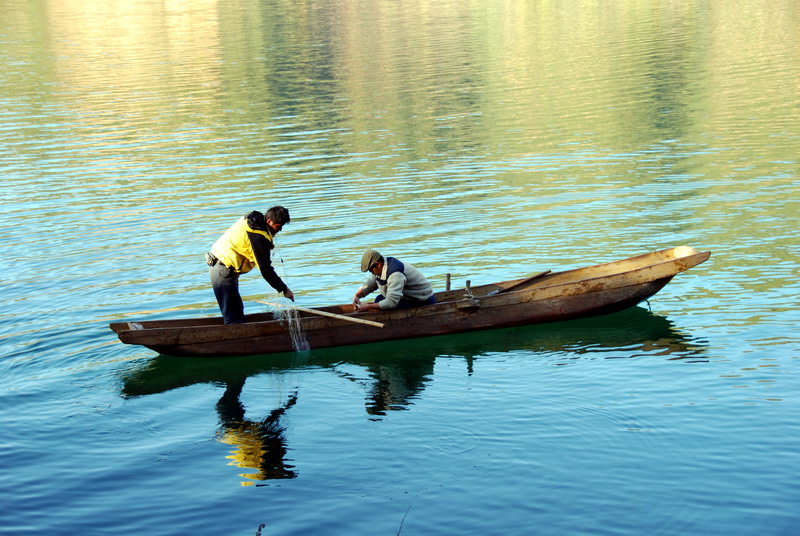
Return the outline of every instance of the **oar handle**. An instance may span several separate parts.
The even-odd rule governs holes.
[[[314,309],[306,308],[294,305],[285,305],[278,303],[256,300],[256,302],[280,308],[293,308],[303,312],[334,318],[341,320],[384,328],[384,324],[377,322],[361,319]]]

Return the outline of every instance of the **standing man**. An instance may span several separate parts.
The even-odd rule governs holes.
[[[362,256],[361,265],[361,272],[371,272],[366,282],[356,291],[353,301],[353,305],[358,311],[380,310],[416,307],[435,303],[432,286],[422,273],[411,264],[402,262],[394,257],[384,257],[378,252],[369,248]],[[375,302],[362,305],[359,300],[377,289],[383,293],[375,298]]]
[[[274,270],[269,253],[274,247],[273,241],[275,236],[290,220],[289,210],[281,206],[274,206],[264,214],[254,211],[236,221],[214,244],[210,252],[206,254],[212,286],[224,320],[225,324],[244,323],[244,306],[239,291],[239,276],[250,271],[257,266],[263,277],[275,290],[294,301],[294,295]]]

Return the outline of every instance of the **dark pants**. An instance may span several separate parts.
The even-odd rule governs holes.
[[[213,290],[221,311],[225,324],[229,324],[244,323],[244,307],[242,299],[239,292],[239,274],[230,269],[220,262],[216,262],[214,266],[211,266],[209,272]]]
[[[421,306],[434,304],[436,303],[435,296],[431,295],[427,300],[417,300],[404,297],[400,299],[395,309],[401,309],[412,308]],[[382,294],[375,297],[375,303],[378,303],[386,298]]]

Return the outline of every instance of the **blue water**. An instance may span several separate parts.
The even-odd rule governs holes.
[[[41,4],[0,0],[0,248],[5,268],[0,275],[0,428],[0,534],[329,535],[793,535],[800,525],[798,382],[798,160],[800,137],[798,18],[794,1],[647,4],[631,1],[571,3],[391,2],[111,2],[94,5],[65,0]],[[709,261],[679,275],[648,303],[622,313],[581,321],[302,353],[223,359],[170,358],[118,342],[108,322],[217,314],[202,254],[237,217],[275,204],[289,206],[293,220],[277,238],[277,267],[304,307],[347,302],[362,281],[358,259],[368,246],[413,263],[441,290],[449,272],[455,284],[481,284],[609,261],[682,244],[713,252]],[[275,293],[255,272],[241,279],[248,312],[261,311]]]

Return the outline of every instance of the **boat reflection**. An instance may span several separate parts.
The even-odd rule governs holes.
[[[409,409],[431,380],[437,358],[464,359],[465,373],[473,375],[476,360],[490,358],[492,354],[514,352],[550,360],[555,366],[586,358],[630,358],[653,356],[674,360],[705,361],[705,342],[685,337],[668,319],[637,307],[618,313],[590,319],[437,337],[316,350],[308,352],[243,357],[199,358],[159,356],[134,369],[126,371],[123,376],[122,397],[145,396],[200,383],[212,383],[224,386],[225,390],[216,407],[220,421],[219,440],[235,447],[230,457],[235,465],[256,472],[242,475],[252,482],[295,477],[297,472],[286,460],[287,450],[281,420],[297,401],[297,392],[263,419],[248,419],[240,397],[247,378],[304,369],[328,370],[342,378],[365,386],[365,411],[369,419],[379,419],[389,411]]]

